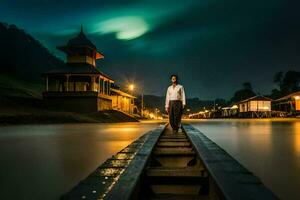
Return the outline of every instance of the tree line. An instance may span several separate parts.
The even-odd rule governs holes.
[[[273,82],[278,86],[272,90],[270,94],[264,95],[272,99],[277,99],[294,92],[300,91],[300,72],[296,71],[289,71],[285,72],[281,71],[275,74],[273,78]],[[242,88],[236,91],[233,96],[229,101],[229,103],[235,103],[254,96],[260,94],[255,92],[254,93],[251,82],[247,82],[243,83]]]

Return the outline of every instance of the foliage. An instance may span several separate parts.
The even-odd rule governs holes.
[[[233,97],[232,97],[230,101],[231,103],[235,103],[246,99],[252,97],[256,95],[257,94],[253,91],[252,87],[252,84],[249,82],[244,82],[243,84],[243,88],[235,92]]]
[[[276,83],[279,89],[273,89],[271,94],[271,98],[276,99],[294,92],[299,91],[300,91],[300,72],[296,71],[288,71],[285,73],[281,71],[275,74],[273,79],[274,83]]]

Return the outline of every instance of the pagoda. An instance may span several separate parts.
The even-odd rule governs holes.
[[[69,40],[65,46],[59,46],[56,48],[66,54],[66,62],[62,66],[58,66],[54,69],[43,74],[45,81],[45,92],[43,93],[43,97],[48,104],[57,108],[61,108],[73,111],[86,112],[90,112],[108,109],[112,109],[111,86],[114,82],[114,80],[102,72],[97,67],[96,60],[99,59],[104,58],[103,54],[98,51],[96,47],[85,35],[82,26],[81,27],[80,33],[75,37]]]

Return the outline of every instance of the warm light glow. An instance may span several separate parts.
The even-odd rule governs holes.
[[[238,106],[236,105],[234,105],[230,108],[233,109],[238,109]]]
[[[154,119],[155,115],[152,113],[150,113],[149,116],[151,119]]]
[[[270,108],[268,106],[264,106],[263,108],[264,110],[268,110]]]
[[[129,90],[132,91],[134,90],[134,85],[132,84],[129,85]]]
[[[299,100],[300,98],[300,96],[295,96],[295,98],[294,96],[295,100]]]

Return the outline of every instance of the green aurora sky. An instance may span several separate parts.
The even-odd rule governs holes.
[[[170,74],[175,73],[179,75],[181,82],[184,86],[188,97],[197,97],[204,99],[220,97],[225,98],[231,97],[235,90],[239,89],[242,83],[248,81],[252,82],[254,90],[263,94],[268,94],[275,87],[272,81],[275,73],[279,71],[300,70],[300,24],[299,2],[295,1],[279,0],[251,1],[229,0],[187,0],[183,1],[165,0],[112,0],[108,1],[92,0],[79,1],[53,0],[29,0],[25,1],[17,0],[0,0],[0,21],[16,25],[35,37],[56,55],[64,60],[64,55],[54,48],[57,46],[65,44],[69,38],[74,37],[80,30],[80,25],[83,24],[84,32],[104,55],[105,59],[98,62],[99,69],[112,76],[120,86],[124,86],[130,82],[135,82],[138,89],[146,94],[164,95],[169,82]]]

